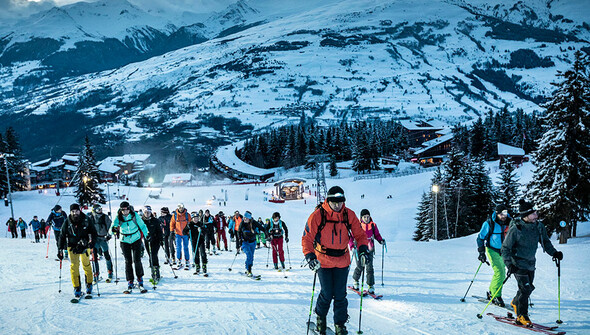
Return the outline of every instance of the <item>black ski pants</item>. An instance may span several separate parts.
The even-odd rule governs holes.
[[[138,281],[143,278],[144,272],[142,264],[141,259],[142,246],[141,239],[139,239],[131,244],[122,242],[120,244],[125,260],[125,266],[126,280],[129,282],[133,282],[134,280],[133,266],[135,266],[135,273],[137,277]]]
[[[151,241],[148,243],[146,243],[146,250],[148,253],[152,267],[159,267],[159,263],[158,254],[160,246],[160,244],[156,241]]]
[[[164,236],[164,250],[167,257],[171,262],[174,258],[174,260],[176,259],[175,250],[174,243],[175,245],[175,235],[174,233],[169,231],[165,231]]]
[[[200,266],[200,264],[205,265],[207,264],[207,256],[205,248],[205,239],[207,238],[205,234],[197,234],[197,239],[195,239],[191,240],[191,244],[193,253],[194,263],[196,267]],[[198,247],[197,245],[198,242]]]
[[[516,306],[518,316],[519,315],[528,315],[528,300],[531,294],[535,288],[533,284],[534,276],[534,271],[519,269],[514,275],[518,285],[518,290],[516,295],[513,300],[513,302]]]
[[[344,268],[320,268],[317,272],[321,287],[315,309],[315,313],[320,316],[325,317],[328,313],[332,299],[334,302],[334,324],[344,325],[348,318],[347,310],[348,306],[346,286],[349,271],[349,267]]]
[[[370,260],[365,264],[365,269],[366,283],[370,286],[374,286],[375,282],[373,262],[374,257],[374,250],[368,252],[372,253],[371,254]],[[356,267],[353,274],[353,278],[355,281],[359,281],[362,271],[363,268],[360,259],[356,254],[355,252],[356,263]]]

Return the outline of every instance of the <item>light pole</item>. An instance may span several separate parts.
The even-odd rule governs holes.
[[[148,180],[148,187],[151,187],[151,184],[153,184],[154,180],[151,176]]]
[[[434,229],[434,239],[437,240],[438,240],[437,227],[437,197],[439,190],[439,186],[435,184],[433,185],[432,186],[432,192],[433,192],[435,196],[434,207],[434,225],[433,223]]]
[[[9,172],[7,160],[8,157],[12,157],[15,155],[10,154],[6,154],[2,153],[1,155],[0,153],[0,157],[4,158],[6,173],[8,189],[8,197],[10,205],[11,211],[11,216],[14,220],[14,215],[12,198],[11,193],[11,186],[9,176]]]

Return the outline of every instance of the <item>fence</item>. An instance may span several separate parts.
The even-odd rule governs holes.
[[[355,181],[360,180],[365,180],[385,178],[393,178],[406,176],[424,173],[434,171],[440,167],[434,167],[415,169],[405,170],[405,171],[394,173],[385,173],[365,175],[355,176],[353,180]]]

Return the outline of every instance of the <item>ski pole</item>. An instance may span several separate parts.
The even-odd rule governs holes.
[[[480,269],[484,262],[480,262],[480,263],[474,276],[463,298],[460,299],[461,302],[465,302],[465,298],[469,291]]]
[[[97,265],[95,268],[95,264],[91,264],[93,268],[93,272],[94,278],[96,284],[97,294],[99,298],[100,296],[100,294],[98,282],[99,281],[98,274],[96,271],[98,269]],[[96,249],[92,249],[92,251],[94,258],[95,262],[97,263],[98,261],[96,253]],[[94,263],[93,261],[92,263]]]
[[[509,271],[506,278],[490,299],[489,301],[483,310],[480,314],[477,314],[477,317],[482,320],[483,314],[488,307],[498,294],[511,275],[511,274]]]
[[[383,275],[384,277],[384,261],[385,245],[385,241],[382,245],[382,272],[381,270],[382,274],[381,278],[382,280],[382,286],[384,286]]]
[[[114,241],[115,248],[114,246],[115,252],[115,282],[117,286],[119,281],[118,275],[117,268],[118,270],[117,263],[117,239],[118,234],[115,234],[115,243]]]
[[[239,250],[240,249],[238,249],[231,264],[229,269],[228,270],[228,271],[232,271],[233,265],[237,257]]]
[[[268,269],[269,263],[269,258],[270,252],[270,248],[268,248],[267,253],[267,261],[266,266]],[[273,247],[273,258],[274,256],[274,245]]]
[[[47,249],[46,258],[48,258],[48,253],[50,241],[51,231],[50,229],[48,234],[47,241]]]
[[[317,271],[314,271],[314,278],[312,288],[312,292],[310,306],[309,315],[307,325],[307,334],[309,334],[309,329],[311,321],[311,319],[313,304],[315,290],[317,275]]]
[[[563,322],[560,317],[560,260],[556,258],[554,258],[554,260],[556,263],[556,264],[558,271],[558,318],[556,321],[557,324],[562,324]]]
[[[176,279],[179,277],[175,274],[174,269],[171,262],[170,261],[169,256],[165,254],[166,260],[168,263],[171,269],[175,279]]]
[[[357,333],[358,334],[363,334],[362,330],[361,330],[362,310],[362,305],[364,293],[364,285],[365,271],[365,267],[366,265],[364,261],[364,257],[361,260],[362,269],[361,274],[361,289],[360,300],[359,319],[359,329]]]
[[[289,264],[289,269],[292,269],[290,255],[289,249],[288,244],[289,246],[288,242],[286,243],[288,256]]]
[[[58,293],[61,293],[61,289],[62,273],[62,261],[60,258],[60,268],[59,283],[59,288]]]

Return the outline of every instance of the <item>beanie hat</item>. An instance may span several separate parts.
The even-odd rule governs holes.
[[[57,211],[63,208],[59,205],[55,205],[53,209],[53,211]]]
[[[272,215],[273,220],[275,218],[280,218],[281,216],[279,212],[274,212]]]
[[[168,207],[162,207],[161,210],[161,212],[166,213],[170,213]]]
[[[251,213],[250,211],[246,211],[244,214],[244,218],[251,219],[253,218]]]
[[[122,203],[121,201],[120,208],[129,208],[130,206],[128,202],[127,201],[123,201]]]
[[[500,214],[504,211],[508,211],[508,207],[506,205],[502,204],[498,204],[495,208],[495,210],[496,214]]]
[[[370,217],[370,213],[368,209],[362,209],[360,213],[361,218],[362,217],[366,215],[369,215]]]
[[[74,203],[70,205],[70,211],[76,210],[80,210],[80,208],[79,204],[75,203]]]
[[[532,203],[528,202],[523,199],[522,198],[519,202],[519,213],[520,217],[525,217],[532,213],[536,211],[536,209],[534,209],[534,205]]]
[[[341,187],[337,186],[334,186],[329,189],[326,200],[328,201],[337,202],[345,202],[346,200],[345,196],[344,195],[344,191]]]

